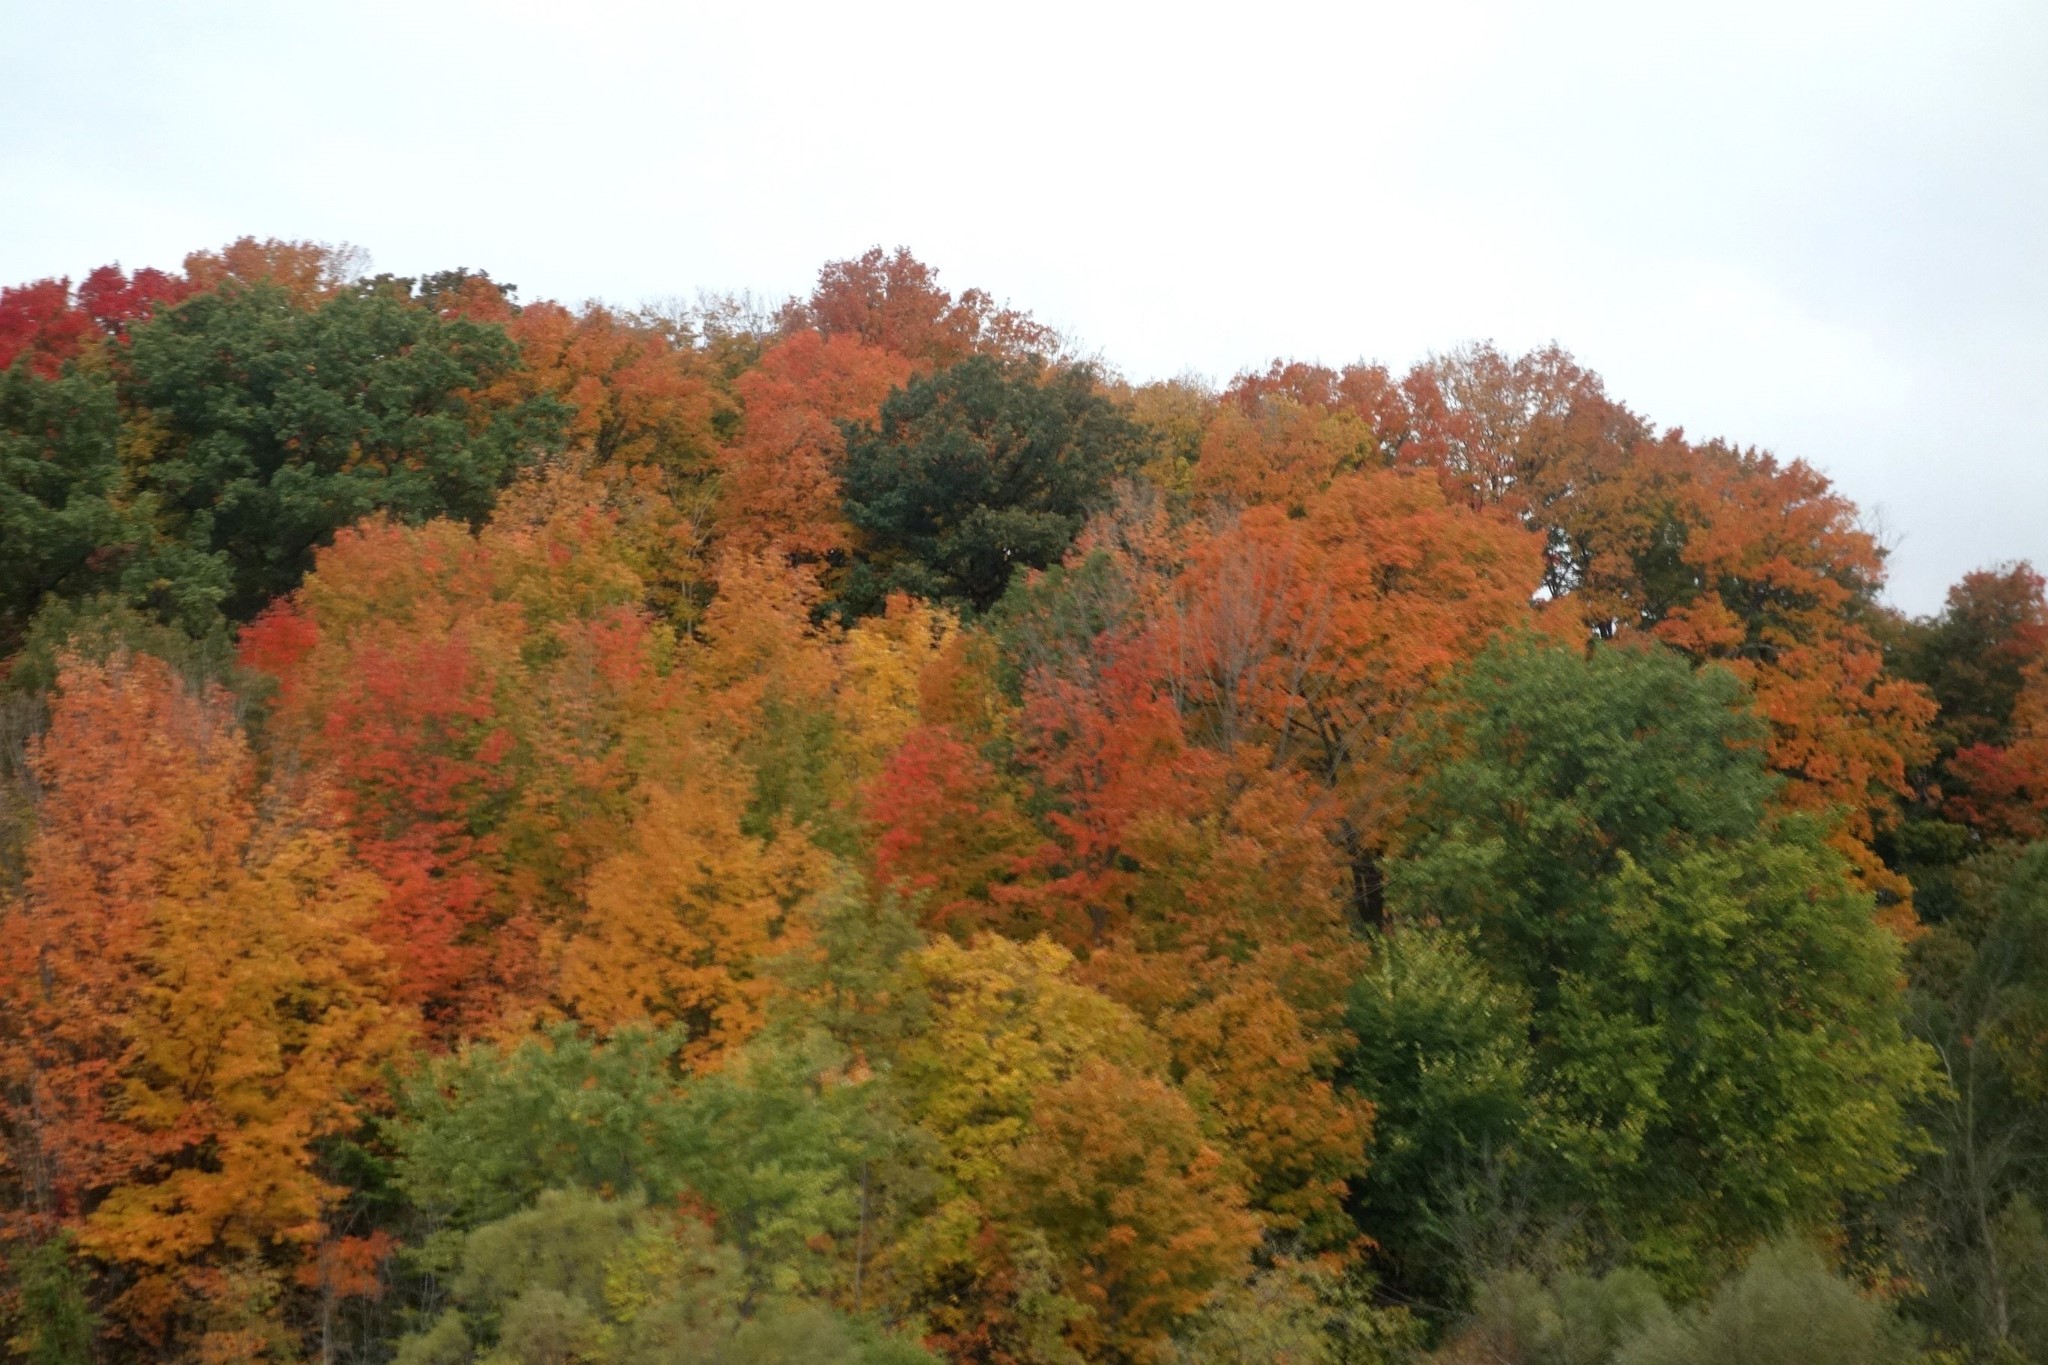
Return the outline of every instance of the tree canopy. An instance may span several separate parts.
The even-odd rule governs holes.
[[[1561,349],[1456,348],[1405,369],[1274,360],[1227,381],[1131,382],[1023,312],[896,249],[827,263],[807,296],[632,308],[528,299],[481,269],[373,276],[355,250],[247,237],[164,270],[106,267],[0,291],[0,1353],[44,1365],[703,1360],[1044,1365],[1610,1365],[1703,1359],[2012,1362],[2048,1350],[2048,939],[2048,608],[2032,565],[1975,572],[1925,621],[1884,605],[1884,550],[1825,476],[1798,460],[1657,426]]]

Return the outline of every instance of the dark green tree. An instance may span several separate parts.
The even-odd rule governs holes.
[[[1475,958],[1528,1008],[1530,1115],[1517,1139],[1520,1178],[1555,1214],[1583,1220],[1587,1237],[1650,1268],[1676,1289],[1699,1288],[1759,1239],[1831,1216],[1842,1197],[1886,1188],[1904,1173],[1910,1106],[1934,1085],[1931,1054],[1903,1034],[1900,944],[1873,921],[1873,905],[1813,820],[1767,816],[1760,726],[1734,677],[1653,648],[1599,647],[1590,652],[1527,640],[1493,648],[1448,683],[1409,749],[1418,777],[1390,886],[1397,924],[1440,923],[1467,936]],[[1362,1035],[1363,1053],[1384,1042]]]
[[[1912,1000],[1915,1029],[1936,1050],[1947,1085],[1921,1111],[1934,1143],[1886,1209],[1888,1230],[1923,1290],[1915,1309],[1944,1341],[1993,1360],[2048,1357],[2048,1242],[2039,1211],[2048,1207],[2048,970],[2048,844],[2025,850],[1995,849],[1945,872],[1941,882],[1945,915],[1912,945]]]
[[[81,371],[75,365],[54,380],[37,375],[25,356],[0,374],[0,654],[12,653],[44,595],[76,593],[111,579],[107,562],[126,534],[125,520],[113,501],[120,475],[117,447],[119,412],[115,387],[105,371]]]
[[[223,609],[243,620],[304,575],[314,549],[340,527],[379,510],[411,522],[442,516],[476,520],[489,511],[497,492],[521,466],[557,444],[564,414],[551,399],[493,408],[475,393],[520,363],[515,344],[500,326],[444,317],[390,289],[348,288],[313,309],[297,307],[284,289],[260,282],[199,295],[137,327],[124,358],[123,398],[133,409],[134,493],[149,501],[162,531],[195,553],[220,558],[229,579]]]
[[[1085,366],[1049,368],[1035,359],[1006,364],[988,356],[971,356],[950,368],[918,377],[883,403],[878,425],[849,427],[844,482],[848,518],[864,537],[860,555],[842,590],[841,603],[851,615],[876,611],[889,592],[902,590],[983,612],[1001,597],[1015,568],[1044,568],[1059,561],[1093,507],[1105,498],[1113,478],[1136,466],[1143,435],[1097,387],[1095,372]]]

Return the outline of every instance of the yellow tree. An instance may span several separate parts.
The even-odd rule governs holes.
[[[597,866],[589,881],[583,911],[564,948],[557,993],[569,1014],[606,1032],[632,1022],[683,1023],[691,1030],[687,1054],[693,1061],[712,1061],[758,1029],[772,981],[758,969],[764,956],[797,948],[801,930],[794,909],[822,880],[824,870],[812,847],[794,835],[763,841],[740,828],[747,795],[742,776],[725,763],[699,758],[674,786],[650,785],[627,847]]]
[[[865,619],[846,633],[835,703],[839,734],[851,776],[855,784],[871,780],[920,722],[924,672],[946,651],[959,625],[950,613],[903,594],[890,595],[883,615]]]
[[[1141,1075],[1156,1075],[1164,1059],[1157,1043],[1129,1011],[1072,979],[1073,956],[1046,939],[1025,944],[986,934],[966,945],[943,939],[911,959],[911,977],[930,1005],[925,1027],[906,1044],[895,1064],[912,1119],[932,1141],[938,1184],[935,1207],[897,1238],[886,1267],[906,1304],[929,1313],[937,1337],[958,1354],[972,1355],[1050,1331],[1055,1341],[1065,1319],[1058,1306],[1033,1305],[1019,1273],[1058,1274],[1057,1268],[1031,1264],[1043,1235],[1025,1220],[1001,1218],[1007,1168],[1028,1132],[1040,1092],[1077,1074],[1091,1056],[1104,1057]]]
[[[1244,1277],[1261,1233],[1221,1154],[1206,1139],[1196,1113],[1183,1095],[1160,1079],[1134,1073],[1100,1058],[1088,1058],[1072,1076],[1047,1087],[1036,1097],[1030,1132],[1011,1154],[996,1205],[1002,1215],[1035,1230],[1054,1257],[1060,1288],[1082,1310],[1067,1327],[1067,1339],[1085,1360],[1151,1365],[1180,1359],[1170,1335],[1221,1287]]]
[[[128,1285],[114,1308],[129,1330],[166,1353],[255,1358],[279,1340],[273,1314],[242,1312],[256,1282],[271,1302],[287,1271],[326,1241],[323,1215],[340,1192],[316,1170],[314,1144],[358,1125],[381,1070],[410,1044],[409,1020],[386,1002],[391,978],[366,930],[384,893],[380,882],[350,858],[318,791],[258,790],[253,763],[222,694],[187,692],[159,661],[141,656],[100,665],[66,662],[48,736],[37,745],[36,768],[50,795],[33,845],[26,901],[9,925],[11,965],[41,964],[28,983],[10,971],[9,994],[41,998],[58,1047],[97,1013],[98,1057],[71,1048],[72,1097],[87,1079],[100,1130],[51,1131],[56,1167],[70,1175],[69,1214],[89,1255],[122,1268]],[[138,802],[148,799],[147,838],[102,842],[103,821]],[[45,1064],[15,1084],[50,1091],[53,1068]],[[117,999],[93,987],[111,971],[125,984]],[[109,961],[82,961],[87,944],[110,950]],[[128,1131],[125,1142],[95,1141],[108,1126]]]

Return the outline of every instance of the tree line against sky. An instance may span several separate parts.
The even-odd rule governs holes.
[[[1883,548],[1811,467],[1655,426],[1555,346],[1515,357],[1478,344],[1395,371],[1276,362],[1227,384],[1127,383],[1027,316],[882,250],[825,266],[812,295],[770,312],[727,299],[664,312],[527,302],[482,272],[361,277],[345,252],[248,238],[168,272],[109,268],[0,292],[0,1213],[13,1351],[26,1360],[1293,1362],[1727,1360],[1792,1331],[1808,1359],[2039,1360],[2048,1349],[2048,1068],[2048,606],[2027,564],[1970,574],[1925,621],[1882,604]]]

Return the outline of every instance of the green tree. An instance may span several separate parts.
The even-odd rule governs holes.
[[[844,482],[848,518],[864,536],[863,551],[841,594],[842,605],[854,615],[877,612],[890,591],[907,591],[983,611],[1000,599],[1014,569],[1056,564],[1117,475],[1136,467],[1143,435],[1098,389],[1094,372],[1084,365],[1048,369],[1036,359],[1005,364],[989,356],[971,356],[947,369],[915,378],[883,403],[878,425],[849,427]]]
[[[1398,918],[1463,930],[1490,973],[1529,1001],[1532,1111],[1520,1138],[1525,1175],[1545,1204],[1588,1218],[1590,1235],[1614,1243],[1677,1287],[1699,1286],[1756,1239],[1828,1217],[1844,1196],[1881,1190],[1903,1175],[1911,1104],[1934,1086],[1931,1054],[1904,1036],[1899,985],[1902,951],[1814,820],[1768,816],[1759,726],[1734,678],[1651,648],[1599,647],[1590,653],[1524,640],[1495,647],[1449,683],[1409,750],[1418,776],[1391,888]]]
[[[1519,1138],[1533,1117],[1529,1002],[1522,992],[1495,977],[1460,935],[1424,926],[1395,926],[1378,936],[1371,964],[1351,993],[1347,1022],[1358,1041],[1345,1066],[1341,1081],[1375,1103],[1371,1164],[1353,1188],[1352,1210],[1361,1226],[1377,1238],[1407,1292],[1439,1304],[1459,1296],[1470,1269],[1510,1259],[1520,1230],[1511,1210],[1492,1200],[1475,1221],[1473,1201],[1518,1176]]]
[[[1276,1258],[1270,1266],[1217,1293],[1204,1311],[1188,1319],[1176,1335],[1175,1365],[1390,1365],[1418,1356],[1422,1324],[1405,1309],[1375,1302],[1375,1284],[1356,1261],[1340,1267],[1315,1260],[1299,1261]]]
[[[399,1095],[400,1118],[392,1127],[399,1185],[431,1221],[456,1229],[472,1228],[527,1208],[545,1189],[563,1187],[666,1204],[688,1195],[717,1213],[722,1228],[765,1282],[785,1290],[834,1278],[824,1247],[858,1232],[865,1110],[857,1087],[829,1083],[845,1062],[845,1053],[820,1036],[765,1037],[727,1058],[717,1071],[685,1080],[681,1073],[682,1032],[621,1029],[603,1044],[563,1025],[507,1051],[482,1045],[430,1064]],[[445,1240],[428,1259],[446,1254]]]
[[[482,1044],[430,1063],[400,1089],[392,1135],[399,1156],[398,1182],[417,1205],[458,1227],[470,1228],[508,1216],[532,1203],[544,1189],[568,1187],[619,1195],[640,1194],[657,1203],[672,1201],[683,1191],[688,1142],[676,1076],[686,1036],[680,1028],[657,1032],[625,1028],[601,1044],[568,1024],[508,1050]]]
[[[88,1277],[75,1258],[74,1241],[69,1232],[61,1232],[37,1242],[21,1241],[7,1248],[8,1267],[13,1281],[14,1307],[7,1344],[15,1358],[32,1365],[84,1365],[94,1359],[93,1340],[97,1322],[87,1297]]]
[[[1946,1085],[1920,1111],[1934,1142],[1888,1209],[1891,1233],[1923,1290],[1915,1310],[1945,1341],[1995,1357],[2001,1349],[2030,1359],[2048,1355],[2048,1243],[2038,1210],[2048,1206],[2048,1033],[2048,843],[2025,850],[1997,849],[1966,862],[1945,876],[1941,901],[1948,913],[1913,945],[1911,996],[1915,1028],[1937,1053]]]
[[[1616,1349],[1628,1340],[1663,1325],[1671,1316],[1652,1279],[1641,1271],[1624,1267],[1599,1276],[1571,1270],[1545,1280],[1524,1269],[1497,1273],[1479,1287],[1473,1320],[1461,1334],[1461,1344],[1477,1348],[1476,1358],[1525,1365],[1609,1365]]]
[[[469,395],[519,365],[517,347],[500,326],[440,315],[385,288],[345,288],[314,308],[300,307],[282,286],[262,283],[203,293],[137,327],[124,358],[123,401],[143,411],[132,422],[135,492],[151,499],[162,530],[196,553],[218,558],[229,578],[224,610],[245,619],[272,596],[294,586],[310,565],[312,551],[338,528],[380,509],[412,523],[443,515],[476,521],[516,470],[556,442],[565,412],[549,398],[491,411]]]
[[[115,386],[104,368],[87,370],[74,365],[54,379],[38,375],[25,357],[0,373],[0,655],[17,647],[32,615],[46,595],[74,596],[120,582],[120,569],[147,536],[147,527],[137,527],[117,501],[121,476],[117,445],[120,422]]]
[[[225,622],[218,619],[169,624],[128,604],[120,594],[110,592],[78,597],[51,595],[36,613],[9,664],[0,690],[33,696],[45,693],[57,685],[62,658],[71,654],[98,664],[125,653],[153,655],[167,663],[191,687],[217,682],[245,695],[258,684],[236,666],[234,647]]]
[[[915,1365],[933,1359],[910,1343],[889,1337],[813,1303],[778,1297],[749,1301],[738,1254],[715,1243],[702,1221],[665,1215],[632,1200],[616,1201],[581,1192],[547,1191],[533,1208],[481,1227],[467,1237],[452,1290],[453,1306],[399,1345],[399,1365],[465,1365],[472,1361],[613,1365],[646,1365],[685,1360],[717,1365],[811,1365]]]

